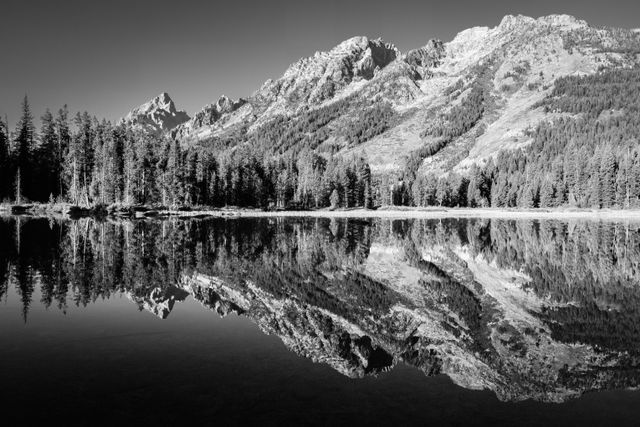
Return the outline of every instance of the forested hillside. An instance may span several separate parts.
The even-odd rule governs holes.
[[[629,30],[593,27],[565,14],[537,18],[506,16],[496,28],[475,27],[461,32],[449,44],[432,40],[424,47],[402,54],[391,43],[356,36],[329,50],[293,63],[279,79],[270,80],[248,97],[234,101],[224,96],[190,118],[164,93],[137,108],[114,124],[84,112],[72,117],[65,106],[55,114],[47,111],[37,124],[25,97],[16,127],[0,121],[0,201],[63,201],[81,205],[138,204],[180,207],[199,205],[273,208],[370,207],[385,205],[496,207],[559,207],[630,208],[640,206],[639,94],[640,90],[640,33]]]

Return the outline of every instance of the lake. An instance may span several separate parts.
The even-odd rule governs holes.
[[[113,221],[2,217],[0,223],[0,408],[9,425],[56,421],[68,424],[184,424],[339,425],[343,424],[450,425],[635,425],[640,417],[640,392],[633,391],[640,383],[640,224],[583,220],[413,219],[261,218]]]

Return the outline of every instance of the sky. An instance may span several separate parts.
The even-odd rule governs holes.
[[[191,115],[224,94],[233,98],[248,96],[269,78],[278,78],[290,64],[317,51],[328,50],[343,40],[358,35],[374,38],[381,37],[404,51],[422,46],[433,37],[449,42],[460,30],[475,26],[496,26],[505,14],[521,14],[535,17],[556,13],[569,13],[592,24],[631,28],[640,27],[640,2],[636,0],[568,0],[424,1],[416,0],[264,0],[260,1],[120,0],[3,0],[0,9],[0,115],[7,115],[11,128],[15,124],[22,98],[27,94],[35,117],[39,118],[47,107],[54,111],[67,103],[71,112],[86,111],[101,118],[116,120],[132,109],[162,92],[168,92],[178,107]]]

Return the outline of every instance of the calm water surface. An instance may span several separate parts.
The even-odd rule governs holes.
[[[76,425],[119,424],[282,424],[511,425],[637,425],[640,415],[640,392],[632,391],[640,382],[640,225],[631,223],[490,220],[484,219],[409,220],[405,221],[293,218],[104,222],[87,219],[72,221],[18,217],[0,217],[0,405],[6,425],[27,425],[53,421]]]

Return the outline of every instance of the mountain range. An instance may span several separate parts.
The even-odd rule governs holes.
[[[640,60],[640,34],[638,30],[596,27],[568,15],[552,15],[536,19],[523,16],[506,16],[495,28],[477,27],[461,31],[452,41],[429,40],[423,47],[405,52],[380,39],[354,37],[325,52],[318,52],[289,66],[281,77],[267,81],[247,98],[235,100],[223,96],[190,117],[177,109],[168,94],[164,93],[130,112],[123,120],[152,132],[168,135],[187,145],[226,141],[225,147],[233,147],[239,143],[262,144],[283,152],[294,146],[309,148],[319,153],[364,156],[375,173],[399,171],[405,168],[411,154],[426,147],[434,147],[421,162],[420,169],[434,172],[465,171],[471,164],[483,162],[502,150],[527,146],[532,140],[529,130],[541,123],[550,121],[567,114],[543,108],[540,102],[552,93],[556,82],[560,77],[590,75],[604,69],[634,67]],[[280,136],[272,137],[273,129],[298,136],[285,144]],[[479,99],[480,108],[468,117],[467,107]],[[455,123],[462,113],[462,126]]]

